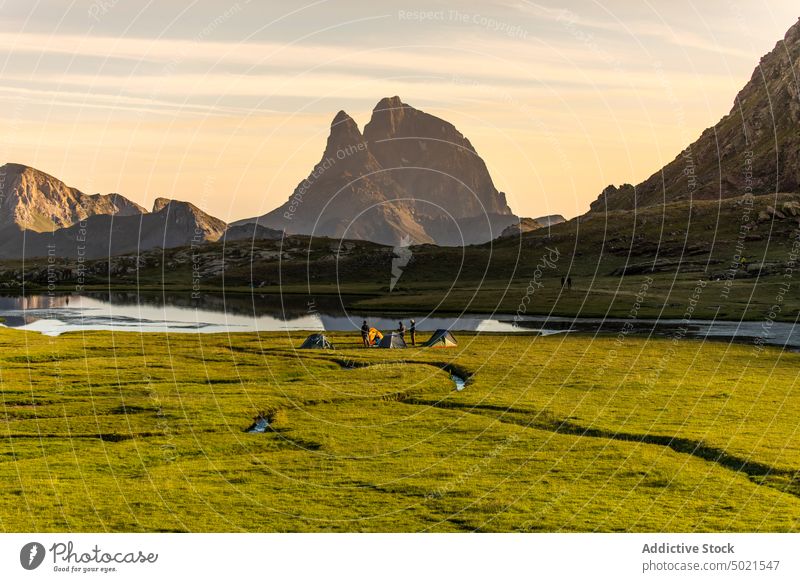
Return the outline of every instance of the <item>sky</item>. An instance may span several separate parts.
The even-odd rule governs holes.
[[[469,138],[517,215],[533,217],[556,213],[571,217],[584,213],[606,185],[641,181],[677,156],[682,149],[731,110],[734,97],[750,77],[761,56],[771,50],[800,15],[796,0],[605,0],[388,1],[188,0],[0,0],[0,163],[15,162],[34,166],[85,192],[118,193],[149,207],[157,196],[190,201],[226,222],[262,214],[284,202],[320,159],[333,116],[344,108],[363,129],[375,104],[384,96],[399,95],[405,103],[447,120]]]

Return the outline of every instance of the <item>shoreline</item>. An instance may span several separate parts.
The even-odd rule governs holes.
[[[69,287],[57,287],[51,291],[44,289],[30,289],[28,294],[6,290],[0,291],[0,297],[19,298],[27,296],[91,296],[95,294],[134,293],[147,297],[165,297],[171,294],[189,293],[215,297],[224,297],[228,295],[239,297],[254,296],[275,298],[280,301],[282,297],[292,298],[354,298],[357,302],[343,301],[341,307],[361,314],[375,316],[379,315],[394,316],[402,315],[415,316],[422,315],[448,317],[479,315],[490,317],[513,317],[519,315],[516,310],[501,307],[483,309],[479,306],[470,310],[438,306],[432,310],[426,310],[423,306],[415,310],[400,305],[384,304],[380,306],[358,305],[358,301],[365,299],[380,299],[382,295],[371,292],[312,292],[289,288],[284,291],[261,291],[242,287],[194,289],[186,286],[164,287],[142,287],[126,286],[112,287],[86,286],[81,292]],[[571,310],[538,309],[530,305],[528,311],[521,317],[542,318],[553,320],[598,320],[611,321],[627,319],[628,310],[605,307],[600,309],[585,308],[577,315]],[[689,323],[703,324],[715,322],[726,323],[755,323],[767,320],[766,314],[743,314],[739,317],[727,316],[713,318],[705,317],[693,319]],[[682,322],[685,311],[681,306],[661,309],[657,316],[642,316],[635,320],[641,322]],[[800,313],[795,315],[779,313],[771,320],[777,323],[800,324]],[[202,302],[202,297],[189,300]],[[410,295],[401,295],[405,300]]]

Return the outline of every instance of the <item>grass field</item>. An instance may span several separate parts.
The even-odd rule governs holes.
[[[800,355],[779,350],[678,339],[649,340],[632,336],[460,336],[457,349],[362,350],[352,335],[333,335],[336,351],[295,351],[305,334],[180,335],[92,332],[54,337],[0,329],[2,420],[0,427],[0,530],[13,531],[793,531],[800,529],[800,450],[798,435]],[[272,421],[264,435],[243,432],[261,412]],[[457,393],[449,372],[468,377],[467,389]]]

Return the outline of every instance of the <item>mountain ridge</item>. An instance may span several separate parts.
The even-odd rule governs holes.
[[[66,227],[95,214],[117,214],[122,216],[139,214],[146,211],[141,206],[119,194],[100,194],[88,195],[77,189],[68,186],[60,180],[46,173],[26,165],[17,163],[7,163],[0,167],[0,229],[14,225],[21,230],[40,232]]]
[[[146,212],[134,215],[97,214],[86,218],[75,224],[48,232],[39,232],[8,227],[0,231],[0,258],[7,259],[42,256],[94,259],[161,248],[169,248],[198,245],[219,240],[224,236],[227,226],[224,222],[206,214],[190,203],[171,201],[156,212]]]
[[[748,193],[756,195],[780,192],[800,192],[800,51],[800,18],[768,54],[763,56],[745,85],[736,95],[732,109],[713,126],[704,130],[697,139],[678,154],[675,159],[637,185],[607,186],[590,206],[590,213],[609,210],[627,210],[688,199],[707,200],[740,196]]]
[[[226,223],[204,212],[191,203],[157,197],[151,212],[120,194],[95,194],[89,195],[40,170],[19,163],[8,163],[0,167],[0,191],[2,198],[0,205],[0,258],[10,259],[38,256],[100,258],[105,256],[159,248],[166,248],[217,241],[222,238],[227,229]]]

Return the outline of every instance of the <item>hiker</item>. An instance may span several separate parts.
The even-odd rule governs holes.
[[[398,321],[399,325],[398,330],[397,330],[400,336],[404,340],[405,331],[405,327],[402,321]]]
[[[565,278],[563,275],[561,278],[561,288],[563,289],[565,286]]]
[[[369,333],[370,329],[368,324],[366,320],[364,320],[361,327],[361,334],[363,346],[366,348],[370,346],[369,337]]]
[[[570,290],[571,290],[572,284],[571,276],[567,276],[566,282],[567,284],[567,289]]]
[[[409,327],[410,334],[410,338],[412,347],[415,346],[415,337],[416,331],[415,320],[411,318],[410,323],[410,329]]]

